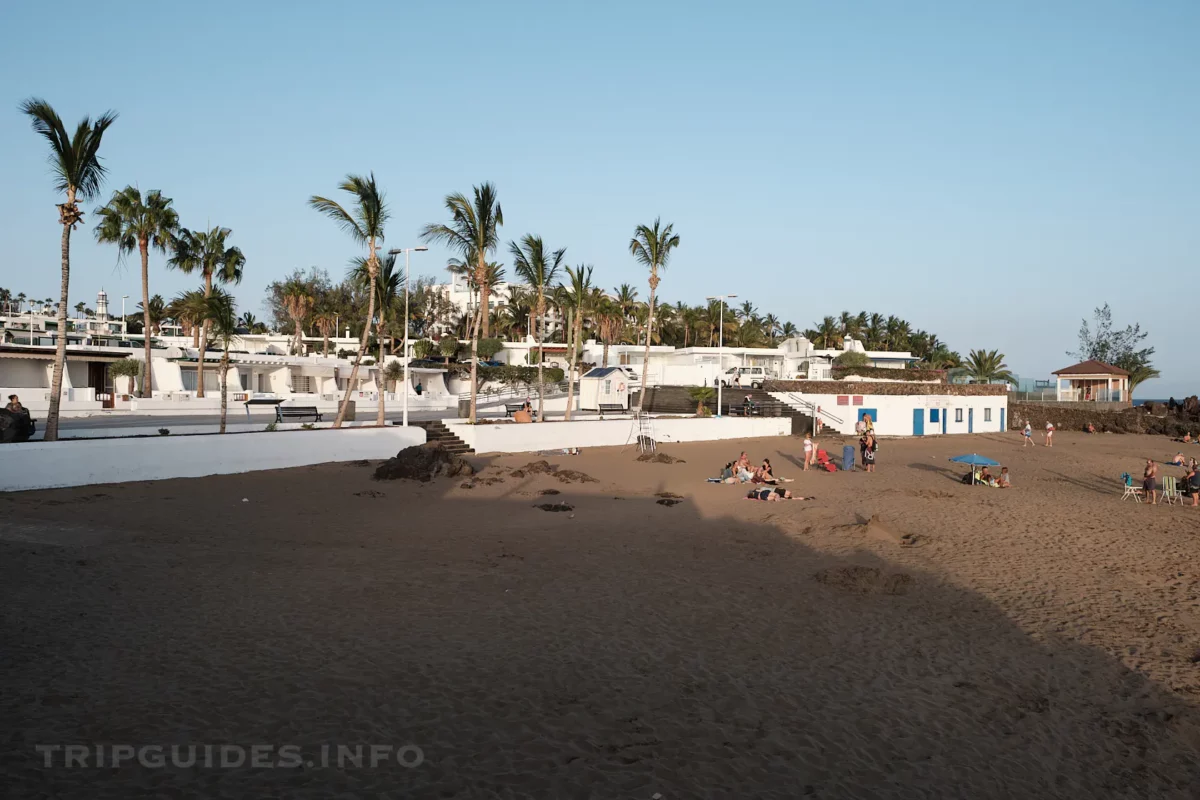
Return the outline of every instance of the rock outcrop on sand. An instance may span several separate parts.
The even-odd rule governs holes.
[[[684,459],[673,457],[661,452],[655,452],[653,453],[643,453],[637,457],[636,461],[643,462],[671,464],[678,463],[686,463]]]
[[[377,466],[374,475],[375,480],[392,480],[403,479],[427,482],[438,477],[472,476],[475,471],[472,465],[464,459],[447,451],[440,442],[428,442],[422,445],[405,448],[392,458]]]
[[[535,462],[531,462],[511,472],[509,476],[519,479],[534,475],[545,474],[553,477],[564,483],[580,483],[599,482],[594,477],[578,471],[567,469],[559,469],[543,459]]]

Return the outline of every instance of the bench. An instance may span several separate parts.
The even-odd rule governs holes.
[[[282,422],[288,419],[302,419],[311,417],[317,422],[322,421],[322,414],[317,411],[316,407],[300,406],[284,406],[280,405],[276,407],[276,422]]]
[[[598,407],[600,417],[603,417],[605,413],[613,413],[622,414],[627,412],[626,407],[622,404],[614,404],[600,403]]]
[[[515,413],[523,409],[524,405],[523,403],[519,403],[513,404],[505,403],[506,417],[511,417]]]

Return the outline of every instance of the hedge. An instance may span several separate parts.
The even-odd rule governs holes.
[[[895,369],[869,366],[863,367],[848,367],[835,365],[831,368],[831,373],[834,380],[841,380],[848,376],[856,376],[866,378],[875,378],[896,381],[933,381],[946,382],[946,374],[945,370],[908,368],[902,369]]]

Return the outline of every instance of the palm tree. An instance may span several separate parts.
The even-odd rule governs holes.
[[[199,271],[203,279],[206,299],[212,295],[214,278],[224,284],[240,283],[246,258],[238,247],[227,245],[227,239],[233,233],[230,229],[217,226],[207,231],[192,231],[182,227],[172,240],[173,254],[167,264],[187,274]],[[205,397],[204,370],[208,331],[212,321],[206,317],[201,324],[197,373],[197,398]]]
[[[149,318],[149,252],[151,247],[165,254],[179,228],[178,214],[171,205],[172,200],[162,195],[159,190],[150,190],[143,196],[137,186],[128,186],[114,193],[108,204],[99,210],[100,221],[95,230],[95,237],[99,243],[116,244],[121,258],[137,249],[140,254],[142,286],[143,332],[145,358],[144,393],[153,396],[151,346],[151,324]]]
[[[1015,384],[1016,380],[1004,363],[1005,355],[995,350],[988,351],[982,350],[972,350],[969,355],[964,365],[967,375],[974,381],[985,383],[1003,382]]]
[[[619,337],[624,324],[623,316],[620,309],[610,300],[601,307],[596,317],[598,333],[603,342],[603,351],[602,366],[607,367],[608,363],[610,346]]]
[[[820,323],[816,323],[816,338],[822,342],[822,349],[829,349],[831,346],[831,341],[836,339],[839,329],[837,320],[831,316],[826,316]]]
[[[322,335],[323,339],[323,356],[327,357],[329,348],[329,339],[331,334],[336,332],[335,327],[337,323],[337,315],[328,311],[324,311],[317,314],[314,318],[313,322]]]
[[[150,298],[149,306],[145,307],[139,302],[138,307],[143,313],[143,317],[147,316],[146,312],[148,311],[152,334],[156,335],[160,332],[161,324],[166,318],[166,308],[164,300],[161,295],[156,294]]]
[[[498,244],[497,228],[503,224],[503,215],[494,186],[488,182],[473,188],[473,201],[459,192],[445,197],[445,204],[451,215],[451,224],[430,224],[425,227],[421,235],[424,240],[444,243],[459,253],[464,261],[475,265],[474,280],[479,287],[487,284],[488,274],[487,256],[495,250]],[[471,424],[475,424],[478,387],[478,341],[483,318],[488,311],[482,302],[475,311],[475,317],[479,322],[471,327],[471,393],[469,419]]]
[[[671,252],[680,244],[680,237],[673,232],[673,223],[660,228],[660,219],[656,218],[652,227],[643,225],[637,227],[629,245],[630,252],[638,262],[650,269],[649,285],[650,289],[646,327],[646,339],[638,411],[641,412],[647,392],[649,353],[654,320],[654,311],[656,292],[660,280],[658,271],[666,269]]]
[[[304,282],[292,280],[286,284],[283,294],[283,303],[285,311],[294,323],[293,350],[296,355],[302,354],[303,344],[303,322],[309,316],[315,303],[315,299],[311,293],[309,288]]]
[[[199,336],[199,328],[206,312],[204,292],[202,288],[181,293],[175,297],[166,310],[174,320],[184,326],[184,336],[190,331],[193,336],[193,346],[198,348]]]
[[[514,271],[536,294],[535,309],[536,339],[538,346],[538,391],[539,395],[538,422],[544,422],[544,351],[543,342],[546,323],[546,295],[548,287],[557,277],[563,266],[565,247],[547,254],[542,238],[527,233],[520,243],[510,241],[509,248],[513,258]]]
[[[77,126],[73,136],[69,135],[59,115],[45,100],[32,97],[20,104],[20,111],[29,117],[34,132],[45,139],[50,146],[50,161],[55,190],[65,194],[65,201],[57,206],[62,227],[60,299],[57,317],[58,330],[49,407],[45,426],[44,441],[57,441],[63,378],[66,358],[66,325],[70,270],[70,235],[75,226],[82,222],[83,214],[77,203],[92,200],[98,196],[106,171],[99,158],[98,151],[104,134],[117,117],[115,112],[106,112],[94,121],[85,116]],[[25,297],[23,293],[18,296],[19,303],[24,303]]]
[[[780,330],[780,334],[783,338],[787,339],[795,337],[798,333],[798,330],[794,323],[788,321],[783,323]]]
[[[227,388],[229,368],[229,351],[231,343],[237,332],[237,317],[233,297],[221,288],[209,291],[203,297],[204,310],[200,328],[211,328],[215,340],[222,345],[222,358],[220,364],[220,434],[226,433],[227,408]],[[203,352],[201,352],[201,365],[203,362]],[[200,379],[198,374],[198,387]]]
[[[375,284],[376,298],[379,315],[377,326],[377,333],[379,341],[379,362],[382,363],[385,355],[384,349],[385,333],[387,326],[387,314],[400,296],[403,277],[399,269],[396,255],[389,254],[381,261]],[[366,258],[358,257],[351,262],[352,266],[348,277],[365,288],[369,285],[369,269]]]
[[[1132,400],[1132,395],[1135,388],[1146,381],[1160,377],[1160,371],[1147,364],[1140,364],[1129,370],[1129,396],[1128,400]]]
[[[568,392],[565,419],[570,421],[573,403],[574,371],[576,364],[576,354],[580,343],[584,316],[592,311],[593,291],[591,279],[594,268],[590,265],[580,265],[575,269],[566,267],[567,279],[563,294],[563,304],[573,316],[573,324],[571,332],[571,343],[567,374],[568,384]]]
[[[82,302],[78,302],[74,307],[74,309],[78,317],[83,317],[86,304]]]
[[[739,320],[747,320],[755,318],[758,312],[752,302],[747,300],[743,302],[739,308],[734,312]]]
[[[877,350],[881,349],[884,343],[884,338],[886,334],[884,317],[880,314],[876,313],[871,313],[868,319],[868,323],[865,330],[867,339],[867,349],[873,350]]]
[[[616,293],[615,303],[627,321],[630,319],[633,310],[637,304],[638,290],[631,285],[626,283],[621,285],[615,289]]]
[[[337,187],[353,197],[353,211],[348,211],[336,201],[319,196],[311,196],[309,206],[331,218],[359,244],[366,244],[368,250],[367,265],[369,282],[367,314],[358,350],[345,393],[333,426],[339,429],[343,422],[366,348],[374,315],[375,283],[379,267],[377,248],[384,237],[384,227],[389,215],[384,197],[372,173],[367,177],[350,175]],[[381,426],[385,424],[383,391],[379,391],[377,424]]]

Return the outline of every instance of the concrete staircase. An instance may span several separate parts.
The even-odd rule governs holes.
[[[455,435],[440,421],[410,421],[411,426],[422,428],[427,432],[427,442],[440,442],[448,452],[458,455],[468,454],[474,452],[468,445]]]
[[[696,413],[697,402],[690,397],[691,387],[667,386],[649,387],[646,397],[645,411],[660,414],[681,414],[690,415]],[[722,390],[723,412],[728,413],[730,404],[740,405],[748,394],[755,405],[780,406],[781,401],[762,389],[727,387]],[[809,413],[781,404],[785,406],[778,415],[791,418],[793,435],[800,435],[812,429],[812,420]],[[630,406],[632,410],[637,408],[638,396],[635,392],[631,397]],[[711,411],[716,412],[716,397],[706,404]]]

